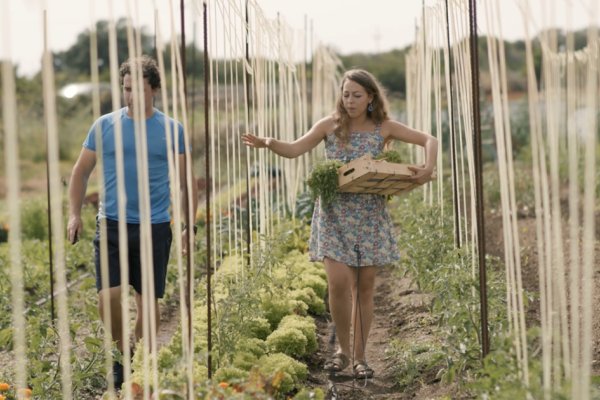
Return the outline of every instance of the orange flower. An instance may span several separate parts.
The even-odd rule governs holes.
[[[0,400],[5,400],[6,398],[4,395],[0,394]]]
[[[134,382],[131,385],[131,390],[133,395],[135,396],[142,395],[143,393],[143,388],[138,383]]]
[[[4,382],[0,383],[0,390],[1,392],[8,391],[10,389],[10,385],[7,383]]]
[[[229,383],[223,381],[218,384],[219,387],[225,389],[228,387],[229,387]]]
[[[28,388],[23,388],[18,390],[19,394],[26,398],[30,398],[32,394],[32,390]]]

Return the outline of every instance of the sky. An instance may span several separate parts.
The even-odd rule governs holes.
[[[41,58],[44,47],[44,9],[47,16],[47,46],[54,51],[66,50],[75,43],[77,36],[90,26],[96,20],[122,17],[131,14],[137,26],[144,25],[153,33],[154,9],[157,8],[162,27],[170,27],[170,4],[174,3],[176,27],[179,32],[179,0],[0,0],[0,59],[11,58],[18,66],[18,74],[31,76],[40,70]],[[396,48],[403,48],[414,42],[416,29],[423,5],[432,6],[441,0],[252,0],[258,3],[267,17],[275,19],[279,14],[284,21],[294,29],[303,29],[306,18],[312,23],[314,34],[318,41],[333,47],[342,53],[387,51]],[[548,26],[583,28],[593,20],[600,25],[597,8],[595,13],[590,9],[597,0],[529,0],[533,20],[530,25],[533,34]],[[523,18],[517,5],[526,0],[478,0],[478,17],[480,34],[487,32],[481,4],[497,1],[500,6],[501,29],[506,40],[516,40],[524,38],[524,27]],[[201,0],[184,0],[186,11],[186,38],[192,41],[193,31],[192,15],[203,6]],[[201,19],[197,19],[197,32],[201,31]]]

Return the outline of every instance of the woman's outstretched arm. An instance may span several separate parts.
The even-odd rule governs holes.
[[[303,136],[292,142],[285,141],[268,137],[262,137],[248,133],[241,136],[242,142],[249,147],[260,148],[266,148],[283,157],[290,158],[295,158],[309,151],[318,145],[325,137],[327,133],[333,131],[335,124],[332,117],[326,117],[319,121]]]

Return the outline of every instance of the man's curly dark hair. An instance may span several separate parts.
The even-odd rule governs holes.
[[[154,59],[146,55],[142,55],[142,56],[129,59],[121,64],[119,72],[120,74],[120,82],[122,86],[124,76],[131,73],[132,66],[140,66],[144,78],[146,78],[152,89],[157,89],[161,87],[161,81],[158,66]]]

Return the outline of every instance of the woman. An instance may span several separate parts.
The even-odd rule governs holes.
[[[380,194],[340,193],[332,204],[323,205],[317,200],[313,215],[311,236],[309,248],[311,261],[323,261],[327,274],[330,311],[335,325],[340,347],[325,364],[324,369],[330,372],[339,372],[348,368],[352,357],[354,377],[359,378],[372,378],[373,371],[366,362],[365,351],[374,310],[373,293],[377,267],[387,265],[398,260],[399,256],[391,219],[387,211],[385,197]],[[425,147],[426,165],[410,167],[414,174],[411,178],[418,183],[426,183],[432,175],[437,155],[437,140],[428,134],[415,130],[389,118],[387,101],[380,84],[369,72],[357,68],[346,72],[343,78],[335,112],[319,121],[302,137],[292,142],[257,136],[250,134],[242,135],[243,144],[257,148],[266,148],[283,157],[295,158],[312,149],[324,139],[327,159],[338,159],[345,163],[367,154],[377,156],[392,139]],[[353,335],[353,352],[349,345]],[[351,325],[355,330],[351,336]]]

